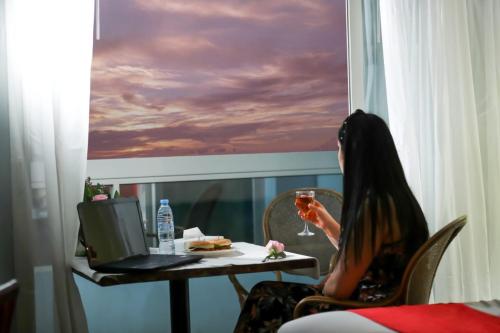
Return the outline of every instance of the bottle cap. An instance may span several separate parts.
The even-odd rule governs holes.
[[[161,199],[160,202],[161,205],[168,205],[169,204],[169,200],[167,199]]]

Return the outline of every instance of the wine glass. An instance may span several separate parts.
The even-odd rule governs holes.
[[[295,204],[299,209],[301,211],[306,215],[309,211],[308,205],[314,201],[315,193],[314,191],[308,190],[299,190],[301,191],[296,191]],[[300,236],[313,236],[315,232],[311,232],[308,227],[308,222],[304,221],[304,229],[303,231],[298,233],[297,235]]]

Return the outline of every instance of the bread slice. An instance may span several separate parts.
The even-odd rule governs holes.
[[[223,238],[223,239],[206,240],[200,241],[192,241],[190,242],[188,247],[190,251],[215,251],[220,250],[227,249],[231,248],[231,244],[232,244],[231,240]]]

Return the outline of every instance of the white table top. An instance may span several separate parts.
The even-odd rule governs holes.
[[[269,260],[264,263],[262,260],[267,256],[267,250],[263,246],[242,242],[236,242],[232,244],[233,252],[224,254],[218,257],[212,256],[208,256],[204,258],[199,262],[163,270],[154,271],[155,276],[148,277],[143,274],[139,275],[129,274],[113,274],[99,273],[89,268],[86,257],[75,257],[72,264],[73,270],[78,274],[96,283],[103,285],[109,285],[116,284],[179,278],[181,275],[187,278],[229,274],[234,274],[269,271],[295,269],[299,268],[304,274],[314,278],[319,278],[319,264],[317,259],[303,255],[287,252],[286,258]],[[176,254],[184,254],[184,245],[182,240],[176,240]],[[100,280],[112,278],[113,281],[104,282]],[[128,278],[121,278],[126,275]],[[315,261],[315,265],[310,263]]]
[[[236,242],[231,245],[234,252],[225,253],[220,256],[215,256],[211,255],[204,258],[199,262],[190,265],[177,268],[172,268],[173,270],[186,268],[215,267],[240,265],[257,264],[262,264],[263,259],[268,255],[266,248],[262,246],[244,242]],[[269,262],[276,261],[294,261],[300,259],[311,258],[311,257],[290,252],[285,251],[287,257],[278,259],[270,259]],[[314,258],[317,262],[316,267],[301,269],[303,274],[317,279],[320,276],[319,271],[319,264],[318,259]],[[176,239],[176,254],[185,254],[183,243]]]

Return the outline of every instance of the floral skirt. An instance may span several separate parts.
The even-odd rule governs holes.
[[[293,312],[296,305],[300,300],[308,296],[322,295],[321,290],[314,286],[305,284],[279,281],[265,281],[257,284],[253,287],[245,303],[241,312],[234,333],[246,332],[259,333],[276,332],[282,324],[293,319]],[[324,311],[339,310],[339,308],[329,307],[323,304],[321,309],[316,308],[312,308],[305,310],[311,314]]]

